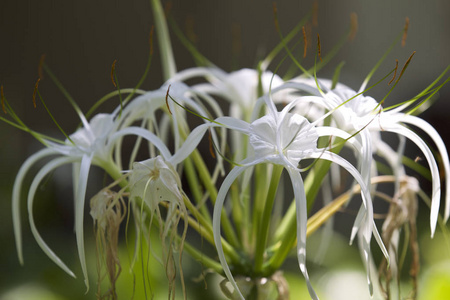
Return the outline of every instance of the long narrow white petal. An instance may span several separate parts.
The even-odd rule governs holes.
[[[235,118],[229,117],[220,117],[215,120],[215,121],[226,126],[226,127],[230,129],[239,131],[243,133],[248,134],[250,129],[250,124],[244,121]]]
[[[230,172],[224,180],[219,190],[214,207],[213,216],[213,231],[214,239],[220,261],[223,268],[225,274],[227,278],[238,293],[241,299],[244,300],[244,298],[238,287],[236,282],[234,279],[227,262],[225,256],[222,245],[220,229],[222,208],[223,208],[227,193],[230,188],[232,184],[236,179],[247,167],[234,167]]]
[[[441,187],[440,183],[439,172],[436,162],[431,151],[423,140],[416,134],[407,128],[400,125],[395,126],[384,128],[386,132],[387,131],[399,134],[405,136],[417,145],[424,155],[430,167],[432,178],[432,199],[430,217],[431,236],[433,237],[435,232],[439,211],[441,191]]]
[[[17,249],[17,253],[20,264],[23,264],[23,253],[22,238],[21,229],[20,206],[20,201],[22,188],[22,184],[25,177],[30,168],[38,161],[47,156],[58,154],[52,149],[46,148],[34,154],[27,159],[21,167],[16,177],[13,188],[12,199],[12,215],[14,231],[16,245]]]
[[[76,187],[75,198],[75,231],[77,242],[77,246],[81,265],[87,291],[89,290],[89,284],[85,254],[84,243],[84,221],[84,207],[86,190],[88,179],[89,172],[92,160],[92,155],[84,155],[81,161],[78,183]]]
[[[204,135],[206,131],[210,127],[209,124],[202,124],[204,125],[197,126],[188,136],[183,144],[170,159],[166,159],[174,166],[181,162],[189,156],[197,147]]]
[[[109,144],[113,144],[116,140],[126,135],[131,135],[140,136],[152,143],[161,153],[162,156],[166,159],[170,158],[171,156],[170,152],[166,146],[160,138],[154,134],[142,128],[136,127],[127,127],[129,128],[122,129],[116,133],[112,134],[108,142]]]
[[[370,242],[373,231],[373,209],[371,197],[370,192],[363,179],[359,172],[347,161],[338,155],[327,151],[323,152],[319,152],[311,154],[310,157],[315,158],[319,158],[331,161],[338,164],[348,171],[351,174],[361,187],[361,196],[365,210],[362,206],[361,210],[365,211],[365,214],[361,213],[364,217],[363,218],[365,221],[362,226],[363,230],[362,235],[364,237],[363,246],[364,257],[365,261],[364,262],[366,266],[369,266],[369,260],[371,256],[370,251]],[[371,284],[370,275],[368,278],[369,285],[370,290],[372,286]]]
[[[317,300],[319,299],[312,286],[309,277],[306,266],[306,242],[307,220],[307,208],[306,197],[302,178],[299,171],[291,168],[287,168],[292,183],[296,205],[297,229],[297,256],[300,269],[305,279],[309,293],[312,299]]]
[[[421,129],[430,136],[433,141],[436,145],[440,155],[441,156],[445,174],[445,188],[446,192],[445,199],[446,207],[445,205],[444,221],[446,222],[450,215],[450,165],[448,152],[444,142],[438,132],[428,123],[422,119],[409,115],[404,115],[401,120],[403,122],[411,124]]]
[[[61,260],[50,248],[44,241],[40,235],[35,225],[33,214],[33,207],[34,197],[37,189],[40,183],[48,173],[61,166],[65,164],[72,163],[80,158],[68,157],[61,157],[53,160],[48,163],[38,172],[33,181],[31,185],[29,190],[27,202],[29,218],[30,225],[32,233],[35,238],[37,243],[48,257],[67,273],[73,277],[77,277],[74,274]]]

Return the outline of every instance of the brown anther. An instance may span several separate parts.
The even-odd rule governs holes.
[[[401,43],[402,47],[404,47],[406,43],[407,34],[409,26],[409,19],[410,18],[406,17],[405,22],[404,32],[402,37],[402,41]]]
[[[211,156],[215,159],[216,157],[214,151],[214,149],[213,144],[211,131],[209,131],[208,140],[209,138],[209,149]]]
[[[277,7],[276,2],[273,2],[273,9],[274,19],[275,25],[277,30],[279,30],[279,26],[277,14]]]
[[[403,67],[398,79],[397,78],[396,84],[399,81],[409,64],[412,58],[416,52],[415,50],[410,56]]]
[[[43,66],[45,59],[45,54],[42,54],[39,62],[38,69],[38,74],[39,78],[43,79]]]
[[[312,13],[312,24],[314,27],[318,26],[318,8],[319,10],[318,0],[316,0],[313,2]]]
[[[396,66],[394,70],[394,74],[393,77],[388,84],[389,85],[395,80],[398,67],[398,61],[396,58]]]
[[[171,85],[169,85],[167,91],[165,99],[167,108],[168,108],[170,114],[172,115],[172,113],[169,106],[168,101],[170,89]]]
[[[0,98],[2,109],[5,114],[7,114],[6,108],[5,105],[5,100],[3,88],[3,85],[1,85],[0,88],[0,97],[2,98]]]
[[[350,21],[351,27],[349,36],[349,40],[351,41],[355,38],[358,28],[358,23],[357,14],[354,12],[352,12],[350,16]]]
[[[150,55],[154,54],[153,53],[153,43],[154,29],[154,25],[152,25],[150,32],[149,39],[150,51]]]
[[[237,23],[233,23],[232,26],[232,54],[237,57],[238,57],[242,50],[242,40],[241,29],[241,25]]]
[[[167,19],[170,14],[172,9],[172,5],[173,5],[172,1],[168,1],[164,7],[164,14]]]
[[[416,163],[423,160],[422,159],[420,156],[419,156],[417,156],[414,161]]]
[[[33,94],[32,101],[33,99],[33,105],[35,109],[36,107],[36,95],[38,91],[38,86],[41,79],[42,78],[38,78],[37,82],[36,82]]]
[[[303,58],[305,58],[307,53],[308,42],[306,33],[305,28],[305,26],[302,26],[302,30],[304,45],[304,49]]]
[[[321,51],[321,47],[320,38],[319,34],[317,34],[317,38],[318,42],[317,46],[318,48],[318,56],[321,62],[322,62]]]
[[[117,86],[114,79],[115,71],[115,65],[117,61],[118,60],[114,60],[114,61],[111,68],[111,80],[114,86],[117,87]]]
[[[192,43],[196,43],[198,39],[198,37],[195,33],[194,27],[195,21],[195,17],[194,19],[193,15],[188,15],[186,18],[185,23],[186,35],[188,38]]]

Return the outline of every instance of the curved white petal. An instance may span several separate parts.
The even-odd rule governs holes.
[[[292,184],[296,203],[297,231],[297,256],[300,269],[305,279],[309,293],[312,299],[317,300],[319,299],[313,288],[310,281],[306,266],[306,242],[307,220],[307,208],[306,197],[302,178],[298,170],[290,168],[286,168],[291,179]]]
[[[167,161],[171,156],[170,152],[166,146],[160,138],[154,134],[142,128],[136,127],[128,127],[112,134],[108,141],[108,144],[114,144],[115,141],[126,135],[131,135],[140,136],[145,139],[152,143],[161,153],[161,154]]]
[[[48,173],[61,166],[65,164],[72,163],[80,159],[79,158],[67,157],[61,157],[53,160],[48,163],[38,172],[33,181],[30,187],[28,195],[27,203],[29,218],[30,225],[32,233],[35,238],[37,243],[48,257],[67,273],[73,277],[77,277],[74,274],[61,260],[50,248],[44,241],[40,235],[35,225],[33,214],[33,207],[34,197],[37,189],[40,183]]]
[[[22,238],[21,229],[20,206],[20,202],[22,187],[23,180],[30,168],[38,161],[45,157],[57,154],[53,149],[49,148],[44,149],[39,151],[28,158],[21,167],[16,177],[13,188],[12,199],[12,215],[14,231],[16,245],[17,249],[17,253],[20,264],[23,264],[23,253]]]
[[[234,167],[227,176],[221,186],[218,193],[214,207],[213,216],[213,232],[214,240],[217,250],[219,259],[222,266],[225,274],[227,278],[232,285],[238,293],[241,299],[245,300],[236,283],[226,260],[221,239],[220,227],[221,221],[221,214],[225,199],[228,192],[232,184],[241,173],[247,169],[247,167]]]
[[[385,131],[396,133],[404,136],[409,139],[417,145],[422,152],[426,159],[430,167],[431,174],[432,178],[432,197],[430,217],[431,236],[433,237],[435,232],[439,211],[441,191],[441,187],[438,167],[436,162],[431,151],[426,144],[419,136],[409,129],[403,126],[399,125],[395,125],[385,128],[384,127]]]
[[[226,126],[226,127],[230,129],[239,131],[247,135],[250,131],[250,124],[242,120],[230,117],[220,117],[215,120],[215,121]]]
[[[83,156],[81,162],[78,183],[75,192],[75,231],[77,242],[77,246],[81,265],[87,290],[89,290],[89,284],[86,261],[85,255],[84,242],[84,232],[83,227],[85,198],[88,179],[89,172],[92,160],[92,154]]]
[[[444,221],[446,222],[450,215],[450,164],[447,149],[444,142],[438,132],[427,122],[417,117],[409,115],[405,115],[401,118],[402,122],[411,124],[421,129],[430,136],[433,141],[436,145],[440,155],[441,156],[445,174],[445,188],[446,192],[445,199],[446,203],[444,217]]]
[[[170,163],[174,166],[181,162],[189,156],[197,147],[204,135],[206,131],[211,126],[208,124],[204,124],[198,126],[191,132],[182,145],[171,158],[167,159]]]

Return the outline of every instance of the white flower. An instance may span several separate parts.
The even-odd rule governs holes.
[[[22,240],[20,214],[20,200],[24,180],[31,167],[39,161],[48,157],[57,156],[44,165],[35,176],[29,189],[27,198],[29,222],[34,237],[39,245],[49,258],[70,275],[75,277],[74,273],[66,266],[41,237],[35,225],[33,214],[34,199],[37,189],[44,178],[51,172],[57,168],[67,164],[73,164],[74,173],[75,230],[78,251],[86,286],[89,288],[85,256],[83,226],[85,198],[89,172],[91,165],[96,165],[104,169],[112,176],[116,178],[120,177],[121,171],[113,161],[112,153],[117,143],[126,135],[134,135],[144,139],[157,148],[162,156],[170,159],[170,163],[175,165],[187,157],[196,147],[202,136],[198,134],[200,130],[194,130],[190,136],[173,157],[162,140],[152,133],[142,128],[136,127],[128,127],[118,130],[120,119],[114,119],[114,115],[100,114],[92,118],[91,122],[83,122],[84,126],[69,137],[71,141],[67,140],[62,144],[57,144],[53,142],[47,142],[47,148],[41,150],[34,154],[26,160],[20,169],[16,178],[13,189],[12,203],[13,223],[19,261],[23,264]]]
[[[183,197],[180,191],[181,185],[181,181],[178,174],[170,163],[164,160],[161,156],[159,156],[140,162],[135,162],[129,178],[131,189],[131,193],[130,198],[141,197],[149,207],[151,211],[156,210],[156,206],[163,201],[179,203],[182,203]]]
[[[307,213],[306,198],[302,179],[298,165],[302,159],[324,159],[337,163],[348,171],[362,187],[362,197],[365,210],[366,221],[363,234],[366,244],[370,245],[373,226],[373,214],[370,194],[361,176],[353,166],[341,157],[326,150],[317,148],[317,140],[319,136],[319,131],[303,117],[289,112],[299,101],[294,101],[288,104],[281,112],[277,111],[273,102],[269,97],[264,97],[269,113],[250,124],[240,120],[229,117],[217,118],[217,122],[230,129],[238,131],[248,136],[255,155],[247,158],[240,162],[238,166],[234,167],[225,179],[219,191],[214,208],[213,221],[214,237],[220,260],[227,278],[238,291],[238,288],[226,261],[222,247],[220,231],[220,221],[221,213],[228,190],[237,177],[248,168],[257,164],[267,162],[284,166],[290,176],[296,203],[297,225],[297,256],[300,268],[306,280],[311,297],[318,299],[310,283],[306,267],[306,233]],[[369,248],[365,248],[369,253]]]
[[[101,166],[107,164],[108,160],[108,148],[106,147],[113,123],[113,115],[99,114],[92,119],[90,123],[84,120],[84,126],[69,137],[71,141],[67,140],[63,145],[48,141],[48,147],[37,152],[27,159],[20,169],[16,178],[13,189],[12,203],[14,229],[19,260],[23,264],[21,227],[20,218],[20,201],[23,182],[25,177],[32,166],[39,161],[50,156],[57,156],[43,166],[35,176],[31,184],[27,197],[29,221],[32,232],[38,244],[43,250],[56,264],[73,277],[76,277],[73,273],[59,258],[50,248],[41,237],[35,225],[33,214],[33,207],[35,194],[42,180],[51,172],[55,169],[61,166],[72,163],[74,167],[74,174],[78,175],[74,177],[75,227],[79,256],[85,280],[86,286],[89,287],[85,258],[83,232],[83,220],[85,196],[90,166],[94,164]]]

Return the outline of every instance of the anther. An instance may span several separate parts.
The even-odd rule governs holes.
[[[5,114],[7,114],[7,112],[5,106],[5,100],[3,88],[3,85],[1,85],[0,88],[0,97],[2,98],[0,98],[2,109]]]
[[[279,26],[277,14],[277,7],[276,2],[273,2],[273,9],[274,19],[275,25],[277,30],[279,30]]]
[[[38,69],[38,74],[39,78],[43,79],[43,66],[45,59],[45,54],[42,54],[39,62]]]
[[[308,47],[307,37],[306,33],[305,26],[302,26],[302,30],[304,45],[304,51],[303,58],[305,58],[307,53],[307,45]]]
[[[410,18],[406,17],[405,22],[404,32],[402,37],[402,41],[401,43],[402,47],[404,47],[406,43],[407,34],[409,26],[409,19]]]
[[[312,13],[312,23],[314,27],[318,26],[318,10],[319,6],[318,5],[318,1],[316,0],[313,2]]]
[[[322,62],[321,53],[321,47],[320,38],[319,34],[317,34],[318,46],[317,44],[318,50],[318,56],[321,62]]]
[[[149,38],[150,50],[150,55],[154,54],[153,53],[153,43],[154,29],[154,25],[152,25],[150,32]]]
[[[398,79],[397,78],[396,84],[399,81],[405,71],[409,64],[412,58],[416,52],[415,50],[408,59],[403,67]]]
[[[35,109],[36,107],[36,95],[38,91],[38,86],[41,79],[42,78],[38,78],[37,82],[36,82],[33,94],[32,101],[33,99],[33,105]]]
[[[211,131],[209,131],[209,136],[208,134],[209,142],[209,150],[211,155],[214,159],[216,158],[213,147],[213,144]]]
[[[389,85],[395,80],[398,67],[398,61],[396,58],[396,66],[394,70],[394,74],[393,77],[388,84]]]
[[[114,60],[114,61],[111,68],[111,80],[115,88],[116,87],[117,87],[116,83],[114,79],[115,71],[115,65],[117,61],[118,60]]]
[[[351,30],[350,28],[349,40],[352,41],[355,37],[358,29],[358,25],[357,14],[353,12],[352,14],[351,12],[350,18]]]
[[[171,85],[169,85],[167,91],[165,99],[167,108],[168,108],[170,114],[172,115],[172,113],[169,106],[168,101],[169,94]]]
[[[171,12],[172,8],[172,3],[173,5],[172,1],[168,1],[164,7],[164,14],[166,18],[168,18]]]

